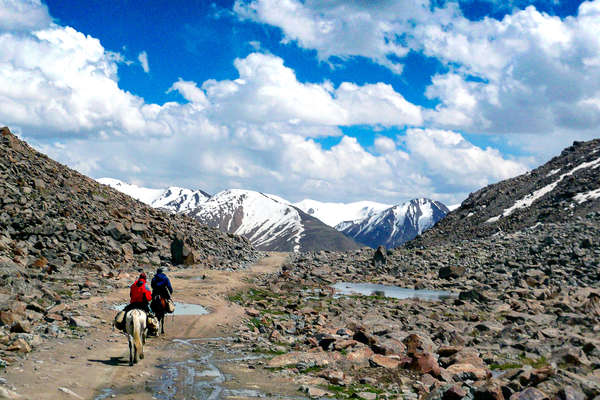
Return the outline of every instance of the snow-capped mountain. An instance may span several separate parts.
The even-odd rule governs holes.
[[[424,198],[418,198],[402,204],[394,206],[373,214],[359,221],[347,221],[339,223],[336,228],[348,236],[363,244],[373,247],[383,245],[388,248],[394,248],[412,239],[431,227],[440,220],[444,218],[449,211],[445,205],[439,202]]]
[[[173,212],[186,214],[195,209],[201,203],[210,198],[210,195],[201,190],[193,190],[176,187],[170,187],[167,189],[152,189],[141,187],[123,182],[117,179],[109,178],[101,178],[96,180],[100,183],[107,185],[140,201],[153,207],[167,210]]]
[[[165,191],[156,199],[150,204],[154,207],[168,210],[174,212],[187,214],[194,210],[202,203],[208,200],[211,196],[207,193],[201,190],[193,190],[176,187],[170,187]]]
[[[124,182],[117,179],[109,178],[108,177],[96,179],[100,183],[109,186],[127,195],[148,205],[152,205],[153,201],[159,198],[165,191],[165,189],[153,189],[141,187],[133,184],[129,184]]]
[[[307,214],[277,196],[246,190],[235,189],[221,192],[200,204],[189,215],[210,226],[216,227],[223,231],[244,236],[260,250],[284,251],[333,250],[346,250],[360,247],[356,243],[339,232]]]
[[[533,170],[519,176],[487,186],[471,194],[462,203],[460,207],[429,231],[410,244],[416,246],[425,246],[480,238],[498,234],[505,234],[514,232],[540,224],[563,223],[595,213],[600,212],[600,138],[584,142],[575,142],[545,164]]]
[[[295,206],[310,215],[320,220],[326,224],[333,227],[344,221],[358,221],[391,207],[390,205],[369,201],[363,201],[347,203],[321,202],[309,199],[306,199],[293,204]]]

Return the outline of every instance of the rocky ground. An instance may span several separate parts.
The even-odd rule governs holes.
[[[110,293],[118,287],[132,283],[140,268],[152,273],[159,266],[175,264],[189,265],[199,263],[211,269],[242,269],[260,256],[245,239],[204,226],[189,218],[156,210],[76,172],[39,153],[10,133],[7,127],[0,131],[0,367],[13,363],[21,354],[29,352],[48,338],[73,335],[91,323],[80,316],[81,311],[76,305],[81,300]]]
[[[591,213],[570,223],[540,225],[510,234],[501,234],[460,246],[444,245],[422,249],[399,249],[373,257],[373,250],[339,253],[324,252],[299,255],[278,274],[261,278],[256,289],[238,294],[231,299],[246,307],[249,316],[243,327],[245,341],[256,350],[276,354],[264,367],[293,380],[312,397],[406,398],[449,399],[467,398],[486,399],[594,399],[600,396],[600,251],[598,245],[600,213]],[[370,296],[335,296],[329,285],[335,282],[374,282],[410,288],[442,289],[452,292],[455,297],[436,302],[390,299],[377,294]]]

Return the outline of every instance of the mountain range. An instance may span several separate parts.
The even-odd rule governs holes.
[[[389,248],[398,246],[420,234],[446,215],[448,210],[443,204],[427,199],[418,199],[396,206],[369,201],[346,203],[321,202],[307,198],[295,204],[275,195],[240,189],[225,190],[212,196],[201,190],[193,190],[176,187],[165,189],[149,189],[110,178],[99,178],[99,182],[110,186],[154,207],[191,216],[208,225],[226,232],[245,236],[257,249],[275,251],[346,250],[357,248],[363,245],[374,247],[384,245]]]

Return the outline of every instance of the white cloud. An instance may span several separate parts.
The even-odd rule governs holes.
[[[378,153],[383,154],[387,154],[392,152],[396,150],[396,146],[395,141],[387,137],[381,136],[380,136],[375,139],[374,144],[375,149]]]
[[[429,14],[429,1],[423,0],[396,1],[388,0],[370,2],[334,0],[325,2],[316,0],[301,1],[297,0],[265,0],[243,1],[237,0],[233,10],[242,18],[279,27],[284,35],[284,42],[296,41],[303,48],[316,49],[321,60],[326,60],[333,56],[344,58],[355,56],[367,57],[399,73],[403,66],[397,59],[406,55],[409,49],[403,42],[401,35],[412,27],[412,21],[425,19]],[[446,12],[438,10],[440,14]]]
[[[330,82],[300,82],[282,59],[273,55],[254,53],[234,63],[240,77],[229,80],[209,80],[201,84],[180,79],[168,89],[180,93],[188,103],[151,104],[118,87],[118,65],[123,59],[105,50],[98,40],[67,27],[52,25],[34,31],[0,32],[0,96],[4,100],[0,112],[0,123],[15,127],[49,155],[92,176],[111,176],[154,186],[177,185],[202,188],[214,192],[234,185],[280,194],[295,201],[308,196],[326,200],[350,201],[367,198],[389,202],[401,201],[418,196],[428,196],[453,203],[478,186],[523,170],[522,165],[504,158],[494,149],[479,149],[452,132],[408,129],[405,150],[398,149],[392,140],[379,136],[374,144],[377,154],[370,153],[354,138],[342,134],[340,127],[361,124],[392,127],[419,126],[423,123],[422,109],[407,101],[389,85],[382,83],[359,85],[346,81],[336,87]],[[325,150],[314,138],[340,136],[339,144]],[[473,107],[468,100],[473,89],[466,88],[464,97],[454,102],[455,107]],[[431,96],[444,96],[444,90],[431,88]],[[445,165],[439,158],[452,159],[452,165]],[[457,78],[454,88],[464,84]],[[500,172],[490,171],[496,163]]]
[[[139,53],[137,58],[140,63],[141,66],[145,73],[149,73],[150,68],[149,70],[148,57],[146,51],[143,51]]]
[[[51,23],[51,19],[48,13],[47,7],[38,0],[0,0],[0,33],[3,31],[14,31],[12,32],[26,31],[48,27]]]

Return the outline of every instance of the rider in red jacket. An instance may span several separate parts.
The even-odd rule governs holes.
[[[146,313],[150,313],[149,304],[152,298],[151,293],[146,286],[146,282],[147,278],[145,273],[143,271],[135,282],[134,282],[130,288],[130,304],[125,307],[124,311],[127,312],[133,309],[140,309],[146,312]]]

